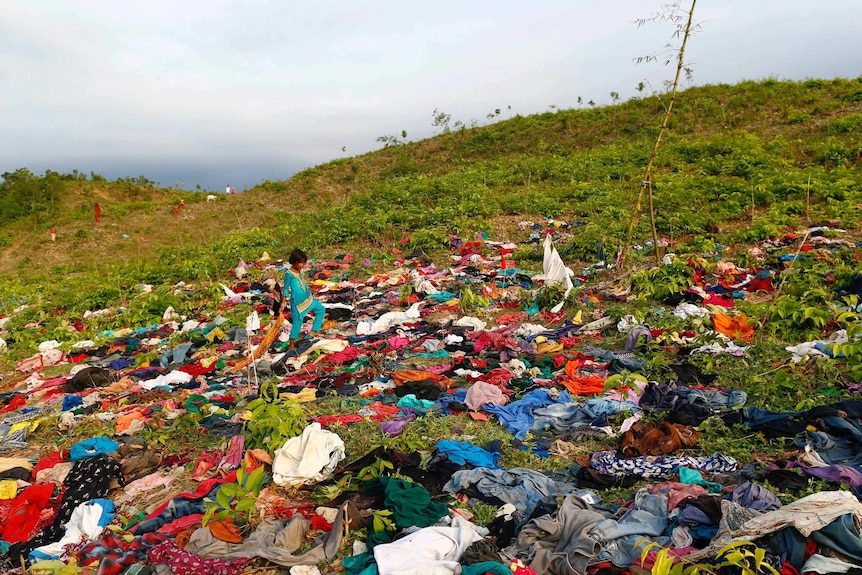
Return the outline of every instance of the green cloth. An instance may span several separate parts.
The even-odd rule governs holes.
[[[430,400],[419,399],[413,394],[406,394],[397,403],[397,407],[401,408],[408,407],[413,408],[424,413],[425,412],[431,409],[435,402]]]
[[[430,359],[437,359],[447,357],[449,355],[448,351],[444,349],[439,350],[434,352],[426,352],[413,354],[412,357],[416,357]]]
[[[193,413],[202,414],[201,409],[195,405],[195,401],[204,404],[210,402],[206,397],[200,394],[191,394],[185,402],[185,408],[189,413]]]
[[[680,483],[698,485],[706,488],[710,494],[720,493],[723,487],[721,484],[707,481],[703,479],[703,477],[699,471],[694,470],[684,467],[680,467],[678,470],[680,481]]]
[[[487,561],[471,564],[473,565],[461,565],[461,571],[462,575],[483,575],[486,573],[490,573],[494,575],[512,575],[512,571],[507,567],[501,563],[493,561]]]
[[[348,575],[378,575],[377,565],[372,552],[366,552],[352,556],[346,556],[342,558],[342,564],[345,570]]]
[[[412,526],[425,527],[435,524],[441,517],[449,516],[449,511],[445,504],[431,500],[430,493],[422,486],[399,479],[388,477],[376,477],[364,482],[363,491],[368,494],[375,495],[384,494],[383,506],[392,511],[397,526],[402,529]]]

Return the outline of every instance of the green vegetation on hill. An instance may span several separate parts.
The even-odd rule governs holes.
[[[267,182],[239,196],[204,203],[202,195],[157,188],[145,178],[107,182],[96,177],[49,172],[40,178],[22,169],[4,176],[0,198],[0,242],[4,247],[0,293],[5,299],[26,294],[70,309],[116,305],[139,283],[168,283],[218,277],[241,258],[254,259],[265,250],[280,256],[295,244],[324,254],[355,247],[385,260],[394,244],[410,233],[406,247],[433,251],[446,246],[448,233],[468,235],[480,230],[505,232],[516,219],[557,217],[580,222],[569,245],[561,246],[568,259],[594,260],[596,242],[603,242],[611,253],[623,238],[642,173],[664,109],[661,94],[600,108],[562,110],[506,120],[487,126],[451,131],[421,142],[399,143],[362,156],[337,160],[303,171],[287,181]],[[762,240],[811,220],[856,229],[862,210],[862,79],[789,82],[772,80],[692,88],[679,94],[668,134],[659,152],[655,181],[658,233],[669,238],[690,242],[717,241],[727,245]],[[99,200],[104,210],[102,225],[92,225],[92,203]],[[47,228],[56,220],[61,232],[56,246],[48,243]],[[635,239],[648,238],[648,219],[644,216],[635,229]],[[170,214],[179,197],[187,197],[187,206],[177,219]]]

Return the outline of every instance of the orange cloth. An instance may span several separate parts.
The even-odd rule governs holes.
[[[143,413],[137,410],[117,416],[115,433],[119,433],[128,430],[134,420],[142,420],[146,419]]]
[[[604,388],[605,380],[598,376],[581,377],[576,376],[562,381],[561,384],[574,395],[598,395],[604,392]]]
[[[210,521],[207,524],[213,536],[218,539],[230,543],[240,543],[243,539],[239,532],[239,528],[233,523],[233,519],[231,517],[227,517],[226,519],[218,521]]]
[[[717,313],[712,317],[715,330],[731,339],[749,342],[753,341],[754,331],[754,327],[748,323],[747,316],[743,315],[732,317]]]
[[[194,527],[179,532],[175,537],[174,544],[181,549],[184,549],[189,540],[191,536],[199,527]]]
[[[262,463],[272,465],[273,461],[271,456],[263,449],[248,449],[244,455],[244,461],[245,461],[247,470],[259,467]]]
[[[584,377],[579,375],[579,369],[584,363],[583,359],[578,358],[566,363],[565,370],[567,378],[559,382],[574,395],[600,395],[604,390],[605,379],[597,375],[591,375]]]
[[[398,387],[409,381],[416,381],[431,380],[440,385],[447,388],[453,384],[452,380],[445,376],[433,374],[429,372],[420,370],[403,370],[399,371],[393,372],[390,375]]]

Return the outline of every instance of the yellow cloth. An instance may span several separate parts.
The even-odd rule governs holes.
[[[59,560],[50,560],[40,561],[31,565],[29,571],[34,575],[80,575],[82,571],[73,558],[68,564]]]
[[[17,493],[17,481],[13,480],[0,480],[0,500],[9,499],[14,499]]]
[[[296,393],[280,393],[279,396],[287,399],[296,401],[300,403],[315,401],[316,399],[316,389],[312,388],[303,388],[300,392]]]
[[[220,341],[227,339],[227,335],[220,328],[216,327],[207,334],[206,338],[209,342],[213,342],[216,337]]]

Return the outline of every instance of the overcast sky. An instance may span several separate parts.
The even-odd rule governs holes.
[[[631,98],[639,81],[647,80],[657,88],[674,74],[671,66],[633,64],[633,57],[662,50],[674,30],[669,24],[637,27],[633,22],[659,10],[661,2],[649,0],[438,0],[430,2],[367,0],[149,0],[142,2],[107,0],[0,0],[0,127],[0,173],[25,166],[41,174],[45,169],[94,171],[109,177],[144,175],[163,184],[223,190],[227,183],[241,190],[267,179],[285,179],[302,168],[379,148],[376,138],[406,130],[411,141],[434,135],[431,112],[437,108],[468,124],[499,108],[524,115],[548,110],[548,106],[576,107],[577,98],[608,104],[611,90]],[[862,8],[858,0],[699,0],[694,19],[702,25],[686,50],[696,84],[732,83],[745,79],[855,78],[862,74]]]

